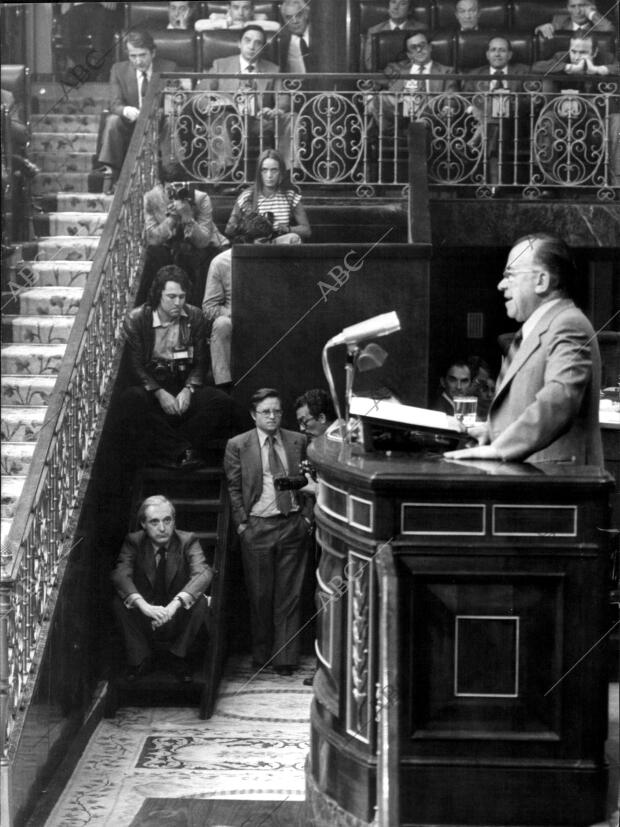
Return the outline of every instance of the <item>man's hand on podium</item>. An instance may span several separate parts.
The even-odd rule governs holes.
[[[495,460],[501,460],[502,458],[496,449],[491,445],[479,445],[475,447],[467,448],[443,453],[444,458],[456,460],[474,459]]]

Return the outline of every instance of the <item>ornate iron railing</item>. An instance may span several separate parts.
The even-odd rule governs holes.
[[[0,782],[6,792],[9,786],[8,773],[40,655],[38,644],[50,596],[75,541],[74,537],[79,511],[102,424],[103,415],[119,362],[121,325],[135,289],[144,249],[143,193],[153,186],[157,170],[159,137],[158,90],[156,83],[149,85],[149,92],[136,126],[115,196],[92,266],[29,471],[2,554],[2,578],[0,584],[0,756],[2,767]],[[10,821],[3,795],[3,815]]]
[[[260,76],[275,89],[257,89],[252,76],[236,76],[234,94],[208,88],[211,84],[229,87],[231,75],[203,76],[195,91],[169,88],[165,94],[172,135],[170,157],[180,163],[183,176],[213,183],[244,184],[253,179],[256,158],[262,149],[273,145],[283,153],[293,181],[312,187],[339,186],[349,188],[360,197],[373,197],[382,186],[407,186],[406,124],[413,119],[428,125],[430,185],[470,189],[478,198],[491,197],[500,185],[534,199],[555,188],[576,187],[603,201],[617,198],[620,181],[620,102],[617,79],[589,80],[591,91],[555,93],[545,91],[552,78],[536,76],[514,76],[520,91],[488,90],[489,77],[467,76],[467,91],[426,92],[415,88],[416,82],[395,93],[386,88],[390,80],[379,76],[323,75],[321,91],[307,91],[308,76]],[[463,75],[428,76],[448,88],[461,86]]]

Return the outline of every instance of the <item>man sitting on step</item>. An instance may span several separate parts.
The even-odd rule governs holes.
[[[208,358],[204,319],[200,309],[185,303],[191,285],[187,274],[176,265],[168,265],[159,270],[151,287],[149,301],[130,312],[124,324],[130,368],[136,384],[125,391],[120,402],[128,450],[137,450],[140,459],[145,458],[151,464],[182,470],[189,470],[202,464],[201,456],[205,456],[208,441],[214,438],[228,438],[232,432],[232,401],[227,394],[213,387],[205,387],[204,380]]]
[[[134,680],[148,673],[153,665],[153,656],[157,649],[165,653],[168,666],[181,682],[191,682],[191,674],[186,658],[192,644],[205,619],[207,603],[204,593],[213,578],[213,571],[206,562],[201,546],[193,533],[177,530],[175,524],[175,510],[173,504],[160,494],[144,499],[138,513],[138,519],[141,529],[126,536],[111,578],[116,591],[113,603],[113,609],[123,631],[128,667],[127,679]]]
[[[110,75],[110,113],[105,122],[98,159],[103,166],[104,180],[104,192],[112,192],[119,175],[135,125],[153,73],[170,72],[176,70],[176,65],[173,61],[155,58],[155,44],[149,31],[131,30],[124,39],[129,60],[113,64]]]

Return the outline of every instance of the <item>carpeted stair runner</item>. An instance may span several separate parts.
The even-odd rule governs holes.
[[[15,512],[72,328],[112,199],[102,194],[102,177],[93,171],[100,114],[107,102],[108,88],[106,84],[86,84],[70,91],[58,84],[33,82],[32,141],[29,156],[41,171],[32,182],[32,205],[34,240],[20,244],[12,258],[8,287],[3,304],[1,368],[1,421],[2,447],[0,464],[2,473],[1,526],[4,541]]]

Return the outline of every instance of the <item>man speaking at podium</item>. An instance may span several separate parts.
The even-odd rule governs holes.
[[[545,234],[532,234],[518,240],[511,250],[498,289],[503,292],[508,316],[522,323],[505,358],[498,378],[496,394],[490,406],[487,422],[467,430],[478,440],[478,446],[445,453],[445,457],[452,459],[479,459],[508,461],[557,462],[603,466],[602,446],[598,421],[600,358],[595,333],[589,321],[569,297],[576,274],[568,246],[559,238]]]

